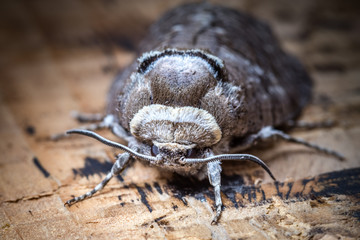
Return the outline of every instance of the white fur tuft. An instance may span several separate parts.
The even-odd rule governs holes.
[[[221,130],[217,123],[215,119],[210,113],[205,110],[193,107],[174,107],[157,104],[153,104],[144,107],[137,112],[134,116],[130,123],[130,130],[132,134],[139,128],[149,122],[154,121],[168,121],[176,123],[195,123],[200,127],[211,133],[215,138],[213,144],[215,144],[221,140],[222,134]]]

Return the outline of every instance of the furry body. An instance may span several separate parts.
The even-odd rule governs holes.
[[[108,145],[122,149],[126,152],[118,155],[117,160],[104,180],[90,192],[67,201],[68,206],[89,197],[103,188],[112,177],[122,171],[130,159],[139,159],[157,167],[184,175],[192,175],[202,179],[208,176],[210,183],[214,188],[216,211],[213,223],[217,222],[220,216],[222,204],[220,191],[221,179],[221,160],[250,160],[260,165],[275,179],[266,164],[256,157],[248,154],[229,154],[231,142],[237,139],[238,148],[244,150],[253,145],[256,141],[278,136],[289,141],[296,142],[329,154],[340,156],[338,153],[292,137],[274,128],[294,119],[310,99],[312,83],[302,65],[294,58],[283,51],[267,25],[247,15],[228,8],[201,3],[181,6],[168,12],[153,25],[139,48],[138,59],[118,75],[111,87],[108,97],[107,116],[97,125],[92,125],[84,130],[72,130],[68,132],[90,136]],[[128,147],[108,140],[90,131],[105,127],[110,128],[114,134],[128,142]]]
[[[224,138],[240,137],[257,132],[264,126],[278,126],[296,117],[308,101],[311,95],[311,81],[303,67],[296,59],[283,51],[267,25],[247,15],[228,8],[206,4],[190,4],[175,9],[167,13],[152,26],[149,33],[142,42],[139,48],[139,56],[146,52],[161,51],[168,48],[175,49],[201,49],[221,59],[224,63],[224,75],[221,79],[202,81],[189,85],[185,82],[176,82],[176,86],[171,86],[170,78],[167,83],[169,89],[165,88],[161,80],[154,80],[150,85],[145,80],[135,84],[130,77],[131,73],[136,72],[139,64],[135,62],[121,73],[114,82],[108,97],[108,112],[117,116],[124,129],[129,130],[129,123],[136,112],[144,106],[152,104],[163,104],[169,106],[194,106],[206,110],[214,116],[222,130]]]

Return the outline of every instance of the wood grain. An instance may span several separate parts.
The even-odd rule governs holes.
[[[360,47],[358,7],[356,1],[301,1],[295,6],[291,1],[227,1],[222,4],[251,13],[269,23],[285,49],[300,58],[306,66],[315,82],[313,100],[301,116],[301,120],[314,121],[334,120],[338,123],[331,128],[292,131],[291,134],[341,152],[347,157],[343,162],[302,147],[280,141],[248,151],[266,161],[279,181],[274,183],[257,165],[246,163],[224,163],[222,182],[223,215],[217,227],[210,224],[213,215],[214,201],[212,189],[207,181],[200,182],[163,172],[136,162],[120,176],[112,180],[102,192],[87,200],[68,208],[62,204],[73,195],[80,195],[93,188],[110,169],[117,151],[89,139],[78,136],[54,142],[48,140],[48,136],[80,125],[69,116],[72,110],[95,113],[104,111],[107,91],[116,73],[134,59],[137,44],[145,33],[147,27],[165,11],[184,1],[139,1],[129,2],[112,0],[102,1],[31,1],[16,0],[2,2],[0,37],[0,151],[0,239],[7,239],[248,239],[359,239],[360,199],[360,110],[359,52]],[[107,131],[101,131],[102,135],[121,142]]]

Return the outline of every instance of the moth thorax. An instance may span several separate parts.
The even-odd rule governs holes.
[[[162,57],[155,62],[152,67],[144,76],[144,77],[148,79],[150,83],[152,95],[154,99],[154,103],[162,104],[170,100],[175,104],[179,106],[191,106],[204,96],[208,89],[216,85],[217,81],[214,75],[214,70],[210,64],[200,57],[188,56],[181,56],[175,55],[173,56],[166,56]]]
[[[155,142],[160,143],[174,143],[186,146],[192,145],[200,148],[212,146],[220,141],[222,134],[221,130],[213,116],[207,111],[193,107],[174,107],[156,104],[145,106],[136,113],[130,123],[130,130],[133,136],[134,136],[140,141],[152,144]]]

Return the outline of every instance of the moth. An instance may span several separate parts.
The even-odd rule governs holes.
[[[67,201],[64,205],[70,205],[90,197],[104,187],[114,175],[119,174],[131,159],[141,160],[153,166],[187,176],[192,175],[201,180],[207,177],[214,189],[216,213],[211,223],[217,223],[222,211],[222,202],[220,194],[221,178],[221,162],[227,160],[247,160],[259,164],[275,181],[275,178],[265,163],[257,157],[249,154],[229,154],[235,149],[241,152],[252,146],[257,142],[276,136],[291,142],[299,143],[322,152],[342,158],[339,153],[293,137],[277,129],[298,116],[311,97],[312,81],[304,68],[296,58],[284,52],[268,26],[253,17],[235,10],[203,2],[184,5],[169,11],[152,26],[148,34],[140,45],[138,59],[118,75],[110,88],[106,115],[102,118],[95,117],[98,123],[67,131],[68,134],[82,134],[96,139],[110,146],[122,149],[124,153],[119,154],[112,168],[103,181],[91,191]],[[109,128],[116,136],[128,142],[127,146],[108,140],[92,131],[101,128]],[[95,120],[88,116],[84,120]]]

